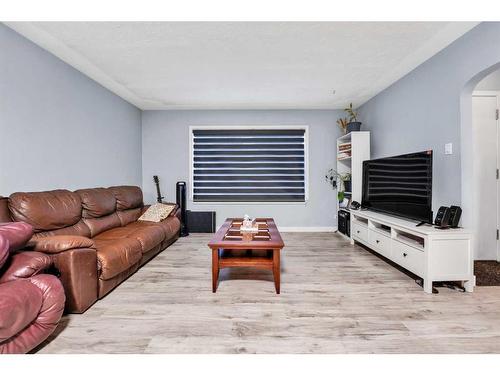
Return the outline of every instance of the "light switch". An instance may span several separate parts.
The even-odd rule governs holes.
[[[449,155],[453,154],[453,147],[452,143],[448,143],[446,144],[445,145],[445,155]]]

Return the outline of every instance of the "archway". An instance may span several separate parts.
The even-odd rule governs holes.
[[[475,137],[473,129],[472,98],[473,92],[480,81],[493,72],[500,69],[500,61],[476,74],[466,83],[462,91],[460,99],[461,117],[461,183],[462,187],[461,196],[462,206],[464,213],[462,224],[466,227],[472,228],[477,236],[479,234],[480,222],[478,207],[478,203],[481,197],[478,193],[479,182],[478,171],[480,167],[476,152],[478,148],[477,141]],[[477,247],[475,247],[475,259],[477,256]]]

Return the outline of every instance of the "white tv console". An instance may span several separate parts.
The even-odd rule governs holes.
[[[417,227],[415,222],[375,212],[351,209],[351,243],[357,242],[361,243],[423,279],[425,293],[432,293],[433,281],[463,281],[466,292],[472,292],[475,285],[475,277],[473,273],[472,232],[462,228],[450,229],[443,230],[427,225]]]

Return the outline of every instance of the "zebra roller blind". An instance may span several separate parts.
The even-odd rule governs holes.
[[[227,129],[192,129],[193,152],[192,163],[192,183],[193,201],[198,202],[304,202],[306,195],[306,128],[288,128],[284,127],[269,129],[263,128]]]

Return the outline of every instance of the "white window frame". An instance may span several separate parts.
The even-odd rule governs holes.
[[[309,125],[214,125],[193,125],[189,127],[189,199],[192,204],[197,205],[254,205],[258,204],[275,205],[306,205],[309,199]],[[194,130],[278,130],[304,130],[304,202],[272,202],[268,201],[242,202],[213,201],[209,202],[194,202],[194,170],[193,166],[194,162]]]

